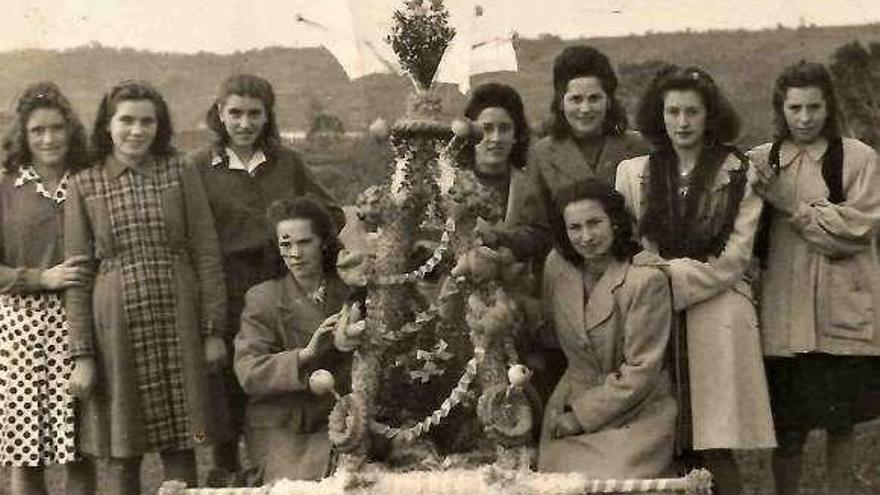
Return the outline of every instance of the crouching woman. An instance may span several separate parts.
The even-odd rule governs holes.
[[[671,298],[668,279],[655,265],[664,261],[653,254],[641,253],[632,236],[632,224],[622,196],[609,186],[594,179],[569,185],[557,195],[557,206],[562,215],[553,221],[557,244],[546,260],[544,276],[544,301],[555,325],[556,336],[568,359],[568,367],[546,406],[539,452],[539,471],[578,472],[597,478],[651,478],[669,474],[672,467],[675,425],[677,406],[671,392],[670,376],[664,365],[671,320]]]
[[[323,206],[307,198],[275,201],[268,209],[269,222],[275,229],[279,252],[285,268],[280,276],[257,285],[247,291],[240,330],[235,340],[234,370],[242,387],[249,398],[245,414],[245,434],[249,457],[259,468],[264,484],[277,479],[319,479],[327,473],[330,463],[330,446],[327,430],[327,417],[333,405],[333,396],[316,394],[309,389],[309,375],[318,368],[333,372],[341,392],[349,382],[350,359],[334,348],[332,335],[349,290],[335,274],[335,260],[340,247],[330,215]]]

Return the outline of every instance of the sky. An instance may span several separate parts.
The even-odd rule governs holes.
[[[295,21],[298,12],[321,10],[323,5],[335,3],[322,0],[3,0],[3,16],[0,20],[0,51],[28,48],[67,48],[97,42],[106,46],[189,53],[201,51],[224,53],[270,46],[310,47],[318,43],[314,29]],[[844,25],[880,22],[880,0],[446,0],[452,3],[475,2],[482,7],[485,23],[498,30],[514,31],[527,38],[546,33],[565,38],[625,35],[633,33],[738,28],[757,29],[782,25],[793,27],[801,24]],[[390,16],[391,8],[402,4],[402,0],[353,0],[377,16]]]

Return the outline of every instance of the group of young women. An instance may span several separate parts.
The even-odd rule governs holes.
[[[568,360],[538,359],[535,380],[546,401],[536,468],[546,471],[575,471],[602,478],[660,477],[697,465],[711,469],[718,494],[740,493],[742,483],[732,450],[771,448],[778,494],[797,494],[806,433],[818,427],[827,431],[828,493],[853,493],[854,425],[880,413],[872,393],[880,384],[880,332],[874,315],[880,296],[874,229],[880,219],[880,174],[877,153],[855,139],[844,138],[830,74],[822,65],[803,62],[783,69],[772,91],[777,131],[772,142],[744,154],[732,145],[739,132],[739,118],[712,77],[700,68],[670,66],[657,73],[641,100],[633,132],[615,92],[619,83],[607,56],[588,46],[569,46],[558,55],[553,66],[552,128],[532,149],[522,101],[513,87],[492,83],[475,88],[464,111],[484,132],[468,152],[476,179],[506,200],[506,220],[480,235],[491,246],[504,246],[539,266],[546,325],[540,332],[541,352],[564,354]],[[237,75],[225,80],[205,119],[217,138],[214,144],[183,159],[173,147],[169,111],[161,94],[143,81],[122,81],[102,98],[88,146],[83,127],[57,85],[42,82],[25,89],[5,141],[0,204],[0,463],[12,467],[13,494],[45,493],[43,466],[66,464],[68,493],[95,493],[95,459],[107,460],[109,478],[101,493],[140,493],[140,458],[159,452],[166,478],[197,484],[194,447],[212,445],[217,470],[240,472],[239,435],[263,478],[321,478],[331,462],[326,422],[332,399],[310,393],[309,373],[323,367],[344,378],[351,347],[333,338],[333,329],[356,319],[347,288],[334,273],[342,211],[294,152],[280,143],[271,84],[255,75]]]

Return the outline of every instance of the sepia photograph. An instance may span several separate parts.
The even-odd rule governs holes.
[[[220,0],[208,3],[168,0],[3,0],[0,43],[0,495],[584,495],[588,494],[779,495],[879,495],[880,473],[880,1],[866,0]]]

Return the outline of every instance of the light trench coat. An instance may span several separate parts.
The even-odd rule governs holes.
[[[661,271],[649,265],[665,262],[655,255],[644,253],[637,255],[631,264],[615,261],[610,264],[587,298],[582,271],[553,251],[547,258],[544,275],[544,302],[554,321],[559,344],[568,358],[568,367],[546,405],[539,451],[539,470],[554,472],[577,472],[598,478],[649,478],[668,475],[672,466],[677,405],[672,395],[669,372],[664,366],[671,321],[671,302],[668,281]],[[583,429],[583,433],[561,438],[550,438],[550,428],[555,418],[570,409]]]
[[[780,148],[780,176],[771,186],[772,197],[788,198],[796,207],[795,215],[787,218],[778,211],[771,225],[767,265],[762,277],[761,316],[764,352],[768,356],[789,357],[801,352],[821,352],[839,355],[880,355],[880,268],[877,257],[877,228],[880,216],[880,159],[874,150],[857,140],[844,138],[843,143],[843,187],[845,200],[837,205],[827,201],[828,191],[821,174],[822,160],[828,146],[824,139],[802,149],[785,141]],[[767,143],[748,152],[756,166],[766,167],[771,145]]]
[[[671,281],[674,310],[685,311],[694,450],[774,448],[776,444],[755,305],[746,272],[752,261],[752,249],[763,202],[747,184],[732,231],[721,254],[704,262],[688,258],[670,259],[666,271]],[[638,221],[646,210],[648,155],[622,161],[617,170],[616,188],[625,198],[628,208]],[[713,190],[718,191],[731,185],[730,172],[744,166],[737,157],[729,155],[714,180]],[[645,249],[654,250],[650,242],[644,241]]]

